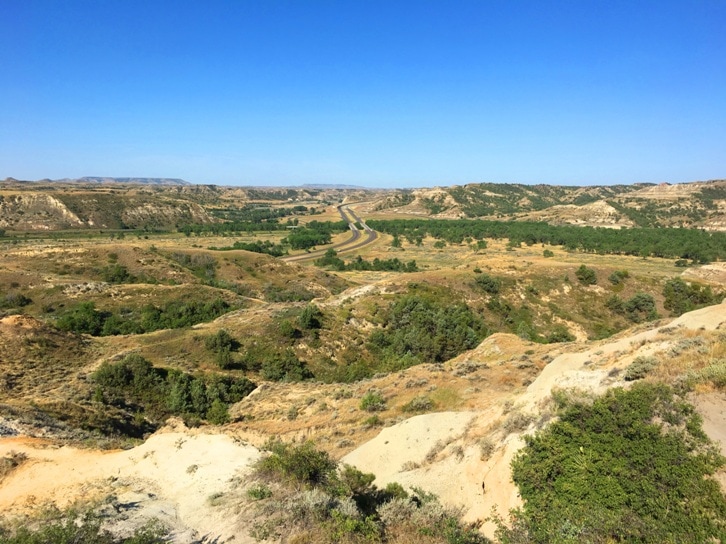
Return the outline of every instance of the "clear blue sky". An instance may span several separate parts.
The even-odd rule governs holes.
[[[488,181],[561,184],[601,184],[700,180],[726,177],[726,1],[708,1],[442,1],[260,1],[0,0],[0,178],[39,179],[89,175],[179,177],[196,183],[273,185],[312,183],[341,183],[380,187],[414,187]]]

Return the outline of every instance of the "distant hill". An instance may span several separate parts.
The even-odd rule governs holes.
[[[70,182],[83,183],[113,183],[132,184],[155,185],[191,185],[191,183],[181,179],[175,178],[162,178],[118,177],[101,177],[88,176],[76,179],[72,179],[56,180],[68,183]]]
[[[88,176],[76,179],[23,181],[8,178],[0,183],[0,228],[15,230],[51,230],[73,228],[164,228],[193,223],[211,223],[230,218],[220,210],[237,209],[241,206],[285,207],[293,203],[319,209],[335,203],[358,203],[358,210],[370,219],[387,218],[481,219],[499,221],[541,221],[549,224],[617,228],[652,227],[681,227],[726,232],[726,179],[673,184],[644,184],[597,186],[573,186],[478,183],[457,186],[410,189],[380,189],[346,188],[342,185],[311,184],[294,187],[229,187],[193,184],[180,179],[170,178],[96,177]]]

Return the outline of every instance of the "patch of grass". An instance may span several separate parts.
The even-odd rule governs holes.
[[[410,401],[402,406],[401,409],[404,412],[424,412],[429,411],[435,408],[435,403],[429,396],[425,395],[420,395],[415,397]]]
[[[269,486],[263,483],[254,484],[248,488],[246,493],[249,498],[256,501],[263,500],[272,496],[272,491]]]
[[[461,404],[462,400],[460,395],[457,389],[449,387],[439,387],[429,395],[432,401],[442,410],[448,410],[456,408]]]

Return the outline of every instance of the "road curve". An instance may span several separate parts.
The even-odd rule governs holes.
[[[335,249],[339,254],[359,249],[373,242],[378,238],[378,234],[366,224],[349,208],[347,204],[342,204],[336,207],[343,221],[347,222],[351,232],[351,237],[342,242],[306,253],[292,256],[283,257],[280,259],[289,262],[302,262],[315,259],[321,257],[326,253],[328,249]],[[356,223],[360,224],[363,230],[362,231],[356,227]]]

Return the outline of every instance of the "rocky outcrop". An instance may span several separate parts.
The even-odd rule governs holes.
[[[75,228],[87,225],[61,201],[50,195],[38,193],[26,193],[6,196],[0,195],[0,228],[7,228],[19,230],[48,230],[61,228]]]

